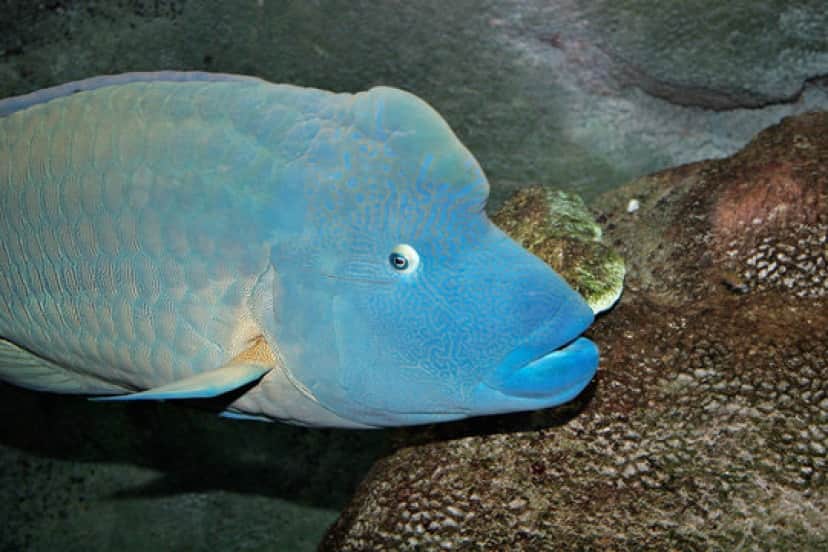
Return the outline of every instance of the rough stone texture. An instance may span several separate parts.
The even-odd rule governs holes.
[[[556,48],[591,61],[603,69],[604,78],[587,84],[608,88],[611,81],[637,87],[649,94],[677,104],[719,109],[761,106],[798,99],[809,82],[819,86],[819,77],[828,76],[828,35],[823,31],[828,24],[828,11],[823,0],[800,0],[794,3],[781,0],[724,3],[713,0],[663,3],[657,0],[558,0],[537,4],[536,10],[514,9],[514,25],[533,30],[539,46]],[[548,22],[560,18],[560,12],[571,18],[572,28],[550,31]],[[523,0],[512,0],[517,7]]]
[[[402,431],[396,435],[397,451],[377,463],[323,543],[323,550],[436,549],[558,550],[655,548],[730,550],[779,549],[824,550],[828,545],[828,313],[826,262],[828,258],[828,112],[792,118],[759,134],[747,148],[729,159],[689,165],[646,177],[601,198],[596,207],[608,238],[628,262],[627,285],[619,305],[598,320],[589,333],[602,350],[602,365],[595,383],[574,403],[555,410]],[[641,202],[637,211],[626,212],[631,198]]]

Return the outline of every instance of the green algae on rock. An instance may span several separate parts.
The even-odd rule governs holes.
[[[578,195],[535,185],[516,192],[492,217],[493,222],[526,248],[549,264],[567,280],[586,300],[595,313],[607,310],[616,302],[622,293],[625,270],[624,261],[615,250],[602,242],[602,231]]]

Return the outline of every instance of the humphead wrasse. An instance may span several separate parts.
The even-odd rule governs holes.
[[[223,415],[317,426],[370,427],[418,424],[554,406],[572,399],[588,384],[598,368],[598,348],[580,335],[592,322],[594,313],[560,276],[493,225],[483,211],[490,187],[479,165],[435,110],[412,94],[384,86],[355,94],[338,94],[231,75],[161,72],[99,77],[0,101],[0,379],[35,390],[100,395],[110,400],[153,400],[227,397]]]

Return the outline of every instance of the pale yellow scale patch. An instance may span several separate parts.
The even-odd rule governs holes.
[[[69,224],[76,224],[87,219],[78,212],[77,207],[81,201],[82,179],[76,175],[72,174],[64,177],[57,183],[60,188],[60,195],[58,201],[60,208],[66,210],[66,218],[65,222]],[[82,254],[75,242],[76,237],[74,232],[70,231],[65,233],[62,237],[61,243],[66,254],[71,257]]]
[[[277,358],[275,354],[265,339],[261,334],[246,340],[247,347],[234,357],[229,363],[242,363],[253,362],[271,366],[276,364]]]
[[[115,130],[120,122],[116,119],[109,116],[104,111],[103,116],[98,116],[95,121],[95,135],[92,141],[93,164],[98,167],[103,167],[111,163],[114,153],[112,139],[115,133]]]
[[[78,234],[77,236],[80,241],[81,246],[90,251],[98,251],[98,243],[96,235],[96,229],[89,220],[86,219],[79,221],[77,230]],[[71,237],[67,238],[71,240]]]
[[[141,226],[142,238],[141,245],[142,249],[155,258],[161,257],[164,253],[166,244],[163,230],[164,226],[159,215],[155,211],[147,210],[141,214]]]
[[[66,303],[63,309],[61,309],[61,315],[67,327],[79,327],[86,322],[81,319],[77,305],[72,301]]]
[[[194,357],[204,346],[204,339],[190,328],[184,327],[179,330],[176,341],[176,349],[179,354],[185,358]]]
[[[151,352],[151,362],[154,370],[158,375],[157,381],[166,382],[171,382],[178,379],[175,369],[175,356],[170,348],[165,345],[161,345],[154,348]],[[156,381],[147,384],[148,388],[157,382]]]
[[[41,158],[45,164],[45,176],[49,177],[60,174],[67,167],[63,164],[60,164],[60,157],[55,158],[55,153],[61,153],[60,133],[55,132],[59,127],[62,114],[60,109],[51,109],[45,108],[38,114],[37,118],[45,132],[45,138],[36,144],[32,144],[32,156]],[[62,160],[65,162],[65,156]]]
[[[78,183],[80,187],[77,191],[78,197],[83,211],[88,217],[96,218],[101,209],[100,202],[102,187],[100,179],[96,175],[92,177],[82,176]]]
[[[193,290],[202,290],[211,287],[211,279],[208,266],[205,261],[198,257],[195,257],[188,261],[187,270],[187,279],[189,287]],[[217,299],[215,296],[210,299]]]
[[[102,331],[98,318],[98,311],[91,302],[83,302],[80,306],[79,313],[84,321],[84,325],[86,330],[89,335],[94,336],[100,335]]]
[[[115,334],[116,324],[114,320],[112,310],[108,304],[100,304],[96,310],[97,315],[102,332],[109,335]]]
[[[33,129],[30,123],[30,117],[22,117],[18,118],[12,118],[12,124],[10,124],[9,134],[16,137],[16,141],[12,143],[10,159],[16,161],[10,165],[10,173],[12,182],[18,182],[25,181],[27,175],[30,146],[33,133]]]
[[[120,214],[118,218],[117,231],[119,235],[120,246],[122,251],[127,251],[134,252],[140,249],[137,237],[137,232],[138,222],[134,213],[130,210],[126,210]]]
[[[49,219],[58,219],[61,207],[60,204],[60,192],[59,181],[56,181],[53,185],[41,187],[40,191],[43,202],[43,209],[44,218]]]
[[[191,301],[184,305],[180,313],[191,326],[200,327],[208,319],[210,312],[208,306],[203,301],[195,302]]]
[[[33,138],[31,144],[28,170],[30,177],[34,180],[44,179],[49,177],[48,154],[48,136],[51,130],[43,124],[43,120],[37,119],[37,121],[33,126]]]
[[[148,189],[142,186],[135,186],[128,189],[126,202],[130,207],[136,211],[141,211],[146,207],[150,199],[150,195]]]
[[[161,291],[161,285],[159,277],[159,271],[152,259],[143,254],[139,254],[132,259],[132,266],[135,276],[137,288],[137,295],[144,297],[157,298]]]
[[[33,232],[21,237],[24,242],[24,246],[26,253],[30,256],[27,258],[42,259],[42,250],[40,242],[37,235]],[[32,267],[33,274],[38,272]]]
[[[215,250],[215,240],[205,235],[197,234],[194,239],[194,246],[199,253],[201,255],[208,258],[212,258]]]
[[[48,287],[45,289],[61,289],[62,285],[57,273],[52,270],[44,270],[43,272],[44,278]]]
[[[180,233],[173,233],[165,237],[167,246],[176,257],[186,257],[190,251],[190,247],[185,236]]]
[[[134,314],[138,314],[134,318],[134,330],[139,340],[143,343],[152,343],[157,341],[156,329],[153,327],[152,312],[148,310],[145,311],[138,311]]]
[[[113,295],[119,291],[113,265],[108,259],[101,259],[96,264],[96,286],[99,291],[108,295]]]
[[[118,142],[116,146],[117,158],[117,162],[120,168],[129,172],[135,172],[141,170],[143,167],[145,148],[144,136],[145,136],[146,123],[139,116],[131,116],[121,122],[123,131],[116,134]],[[131,112],[131,110],[121,112]]]
[[[117,357],[117,352],[111,340],[97,343],[99,352],[99,356],[102,360],[104,362],[114,367]]]
[[[47,258],[52,259],[57,259],[60,254],[60,246],[56,232],[49,228],[44,228],[41,234],[41,246]]]
[[[89,331],[87,332],[79,333],[77,341],[78,345],[78,350],[83,351],[91,358],[103,358],[103,353],[98,335]],[[89,327],[88,320],[84,320],[85,327]]]
[[[96,282],[95,281],[95,271],[93,266],[88,264],[82,264],[75,269],[78,271],[78,280],[80,288],[83,289],[90,290],[95,289]]]
[[[25,213],[41,213],[41,196],[39,187],[35,186],[26,186],[23,191],[23,208]]]
[[[117,264],[113,268],[116,275],[117,284],[120,295],[130,301],[134,301],[140,294],[134,265],[131,259],[130,261]]]
[[[140,374],[146,371],[142,370],[140,365],[133,356],[131,348],[123,347],[119,347],[117,350],[117,359],[114,365],[123,368],[121,369],[136,374]]]
[[[94,125],[94,113],[91,107],[85,102],[71,111],[78,114],[73,117],[75,119],[74,123],[69,123],[64,129],[72,129],[73,136],[71,139],[72,144],[71,149],[71,163],[73,167],[81,167],[85,165],[90,157],[91,153],[91,142],[88,138],[93,135],[95,130]]]

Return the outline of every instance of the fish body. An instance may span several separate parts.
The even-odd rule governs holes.
[[[477,162],[433,109],[410,93],[382,86],[356,94],[339,94],[230,75],[166,72],[99,77],[0,101],[0,379],[33,389],[95,395],[111,400],[220,398],[224,415],[317,426],[372,427],[416,424],[555,406],[576,396],[594,375],[599,361],[596,346],[580,335],[592,322],[592,310],[557,274],[498,230],[483,213],[489,186]]]

